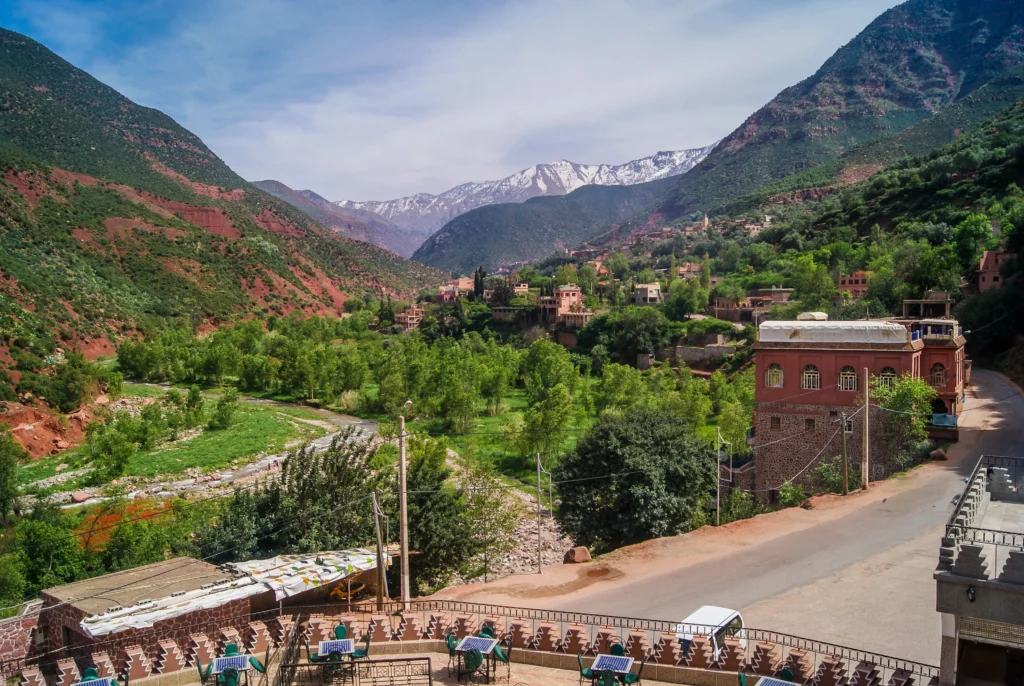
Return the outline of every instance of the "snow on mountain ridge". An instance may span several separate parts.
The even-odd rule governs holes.
[[[706,147],[679,151],[661,151],[651,156],[616,165],[589,165],[560,160],[547,164],[538,164],[497,180],[461,184],[437,195],[422,193],[386,201],[335,201],[335,205],[346,209],[372,212],[399,226],[433,233],[457,216],[481,206],[500,203],[519,202],[538,196],[564,195],[586,185],[633,185],[685,173],[706,157],[718,142]]]

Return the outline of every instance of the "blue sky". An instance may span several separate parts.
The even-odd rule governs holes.
[[[435,2],[428,0],[335,1],[277,0],[8,0],[0,5],[0,26],[25,33],[139,103],[163,110],[198,135],[242,176],[252,180],[275,178],[297,189],[310,188],[331,199],[380,200],[421,192],[437,193],[461,182],[498,178],[531,165],[563,158],[585,163],[619,163],[665,150],[702,146],[724,136],[780,90],[812,74],[821,63],[897,0],[544,0]]]

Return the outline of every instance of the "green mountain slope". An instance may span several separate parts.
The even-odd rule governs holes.
[[[480,207],[455,218],[426,241],[413,255],[413,259],[448,271],[468,273],[481,264],[487,269],[537,259],[558,250],[579,244],[600,228],[633,215],[649,205],[675,183],[676,176],[665,179],[631,186],[584,186],[564,196],[535,197],[522,203],[500,204]]]
[[[923,154],[951,141],[972,128],[1009,108],[1024,95],[1024,64],[1004,73],[962,99],[902,132],[881,137],[854,147],[835,159],[807,170],[798,172],[711,210],[713,215],[733,215],[757,208],[760,213],[773,214],[773,206],[817,198],[835,192],[842,187],[866,178],[909,155]]]
[[[297,309],[309,312],[340,312],[346,297],[389,290],[409,294],[444,277],[439,272],[327,230],[296,209],[243,181],[195,136],[158,111],[138,106],[25,36],[0,29],[0,333],[0,362],[15,348],[54,333],[72,347],[100,340],[114,342],[155,317],[184,317],[194,321],[221,320],[258,311],[285,314]]]
[[[254,186],[288,203],[322,225],[350,238],[362,241],[384,248],[404,257],[410,257],[428,235],[424,232],[401,228],[368,211],[342,209],[311,191],[297,191],[276,180],[253,181]]]
[[[961,100],[990,80],[1024,62],[1024,4],[1016,0],[911,0],[881,15],[848,44],[839,50],[811,77],[787,89],[748,118],[703,161],[681,179],[658,209],[669,221],[697,210],[709,210],[793,174],[828,162],[861,143],[888,134],[896,134]]]

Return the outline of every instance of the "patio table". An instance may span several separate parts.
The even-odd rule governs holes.
[[[493,661],[495,660],[494,649],[498,644],[498,639],[468,636],[459,641],[455,649],[459,657],[457,680],[461,681],[463,674],[463,659],[466,652],[475,648],[484,656],[485,675],[487,683],[490,683],[492,674],[491,666]]]

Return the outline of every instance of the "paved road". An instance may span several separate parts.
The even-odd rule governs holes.
[[[595,585],[583,593],[548,599],[544,604],[562,609],[651,618],[680,619],[701,604],[723,605],[751,612],[778,630],[829,639],[807,629],[811,627],[859,647],[937,663],[939,618],[934,609],[932,577],[942,525],[952,510],[951,498],[963,489],[963,480],[980,454],[1024,454],[1024,401],[1000,375],[976,369],[963,423],[972,427],[964,430],[958,458],[926,475],[913,475],[907,489],[873,501],[842,516],[801,531],[750,546],[723,557],[690,565],[683,558],[673,571],[631,582]],[[880,618],[892,619],[894,613],[907,613],[908,634],[876,640]],[[764,623],[748,620],[748,625],[769,628]]]

